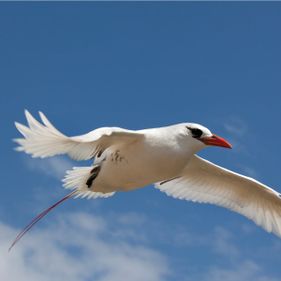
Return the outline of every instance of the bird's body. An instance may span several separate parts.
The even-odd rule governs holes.
[[[15,139],[19,146],[16,150],[25,152],[35,157],[43,158],[61,154],[66,154],[76,160],[85,160],[94,159],[93,165],[88,167],[75,167],[67,172],[63,181],[65,188],[74,189],[71,193],[36,217],[17,237],[12,246],[39,220],[58,204],[71,197],[85,197],[89,198],[110,197],[117,191],[130,191],[153,183],[156,188],[175,198],[190,200],[195,202],[210,203],[230,209],[247,217],[268,231],[272,232],[281,237],[281,202],[280,193],[253,179],[230,171],[196,156],[197,152],[209,145],[231,148],[230,144],[223,139],[213,134],[206,128],[201,125],[193,123],[183,123],[165,127],[135,131],[114,127],[105,127],[94,130],[84,135],[72,137],[67,137],[57,130],[49,121],[44,114],[40,112],[42,123],[33,118],[31,114],[26,111],[26,116],[29,127],[16,123],[16,127],[25,138]]]
[[[104,193],[118,191],[126,191],[131,190],[151,184],[173,178],[179,175],[193,155],[204,144],[200,144],[192,149],[183,141],[183,137],[180,133],[181,126],[176,125],[155,129],[140,130],[133,133],[138,135],[131,142],[118,144],[107,149],[95,160],[95,164],[102,166],[98,176],[96,177],[95,182],[91,188],[94,191]]]

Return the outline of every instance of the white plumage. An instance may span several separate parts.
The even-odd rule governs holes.
[[[119,142],[126,141],[134,133],[131,131],[119,128],[99,128],[81,136],[69,137],[66,136],[57,130],[50,122],[42,112],[39,112],[43,124],[39,123],[26,109],[25,113],[29,128],[17,122],[14,123],[24,137],[23,139],[14,139],[20,146],[16,149],[19,151],[24,151],[34,157],[44,158],[56,155],[67,154],[75,160],[85,160],[93,158],[98,150],[102,146],[106,148]]]
[[[224,207],[241,214],[249,218],[269,232],[272,232],[281,237],[281,203],[280,194],[274,190],[253,179],[233,172],[218,166],[195,155],[194,155],[180,177],[162,185],[157,182],[156,187],[167,194],[175,198],[189,200],[201,203],[209,203]]]
[[[16,150],[25,152],[35,157],[48,157],[61,154],[67,154],[75,160],[81,160],[94,159],[94,166],[88,167],[77,167],[67,172],[64,181],[64,187],[76,190],[71,196],[92,198],[112,196],[116,191],[127,191],[142,187],[149,184],[155,184],[156,188],[173,197],[198,202],[215,204],[230,209],[247,217],[268,231],[272,232],[281,237],[281,198],[278,192],[253,179],[230,171],[205,160],[194,154],[208,145],[222,146],[230,148],[231,146],[227,141],[213,134],[206,128],[198,124],[190,123],[184,123],[166,127],[134,131],[115,127],[99,128],[81,136],[67,137],[56,129],[40,111],[42,123],[38,122],[30,113],[26,111],[28,127],[18,123],[15,125],[24,137],[15,140],[19,145]]]

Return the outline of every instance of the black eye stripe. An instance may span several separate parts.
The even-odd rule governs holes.
[[[193,137],[196,138],[200,138],[201,137],[203,133],[202,130],[201,130],[197,128],[193,128],[187,127],[191,132]]]

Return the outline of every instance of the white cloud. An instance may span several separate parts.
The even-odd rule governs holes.
[[[254,178],[257,178],[258,176],[258,175],[255,169],[252,168],[241,164],[240,166],[239,164],[239,167],[244,175]]]
[[[224,124],[225,130],[234,137],[239,138],[243,137],[248,131],[248,127],[246,123],[244,121],[237,117],[232,117]]]
[[[239,162],[237,164],[238,168],[240,169],[242,174],[255,178],[259,177],[258,176],[258,172],[254,169],[245,164],[241,164],[241,155],[242,157],[246,155],[247,155],[247,157],[251,156],[251,153],[248,146],[244,143],[246,142],[248,138],[246,137],[250,135],[248,124],[245,121],[240,118],[236,116],[237,117],[233,117],[229,118],[229,120],[224,123],[224,127],[227,132],[229,135],[228,139],[229,139],[235,149],[232,151],[240,154]],[[253,139],[253,136],[251,136],[251,139]]]
[[[39,172],[57,179],[62,179],[65,174],[66,170],[70,169],[74,166],[73,161],[70,160],[66,158],[60,157],[55,157],[43,159],[36,159],[28,157],[29,158],[25,157],[27,166],[30,170]]]
[[[234,243],[233,240],[233,234],[227,230],[227,229],[220,226],[216,227],[214,231],[213,246],[214,249],[218,254],[226,256],[231,259],[236,257],[240,254],[238,249]]]
[[[220,280],[227,281],[247,281],[251,280],[260,281],[278,281],[278,279],[271,277],[264,273],[262,269],[259,265],[254,262],[250,261],[244,261],[239,263],[237,263],[239,264],[230,268],[216,267],[211,268],[207,273],[204,278],[200,279],[203,281],[222,281]]]
[[[32,184],[30,193],[35,201],[32,203],[41,205],[51,201],[58,197],[58,193],[62,192],[62,184],[61,180],[63,179],[67,169],[68,170],[75,166],[73,161],[67,158],[62,156],[43,159],[33,158],[25,155],[23,159],[26,166],[26,168],[31,171],[29,172],[32,177],[37,178]],[[39,179],[38,175],[44,175],[48,178],[56,180],[52,181],[46,183],[46,180]]]
[[[18,230],[5,224],[0,224],[0,280],[41,281],[59,281],[63,280],[72,281],[92,280],[99,281],[121,281],[125,280],[144,281],[159,281],[165,280],[169,276],[168,263],[166,258],[162,254],[140,242],[136,243],[128,242],[126,238],[121,236],[116,237],[111,226],[112,221],[83,213],[74,213],[61,216],[58,220],[47,228],[39,230],[37,229],[27,234],[27,235],[10,253],[6,252],[12,239]],[[123,227],[118,222],[116,226]],[[139,234],[135,233],[136,238]]]
[[[235,149],[236,152],[240,152],[247,153],[247,150],[244,144],[244,140],[245,136],[249,133],[249,129],[248,126],[245,121],[244,121],[240,118],[236,116],[237,117],[232,117],[227,120],[224,124],[224,127],[227,133],[229,134],[228,139],[231,143]]]
[[[236,236],[225,228],[221,226],[214,228],[213,237],[213,247],[215,252],[224,257],[224,265],[217,265],[211,264],[207,272],[200,276],[200,280],[205,281],[238,281],[247,281],[251,280],[260,281],[275,281],[279,280],[273,277],[270,272],[270,275],[261,265],[250,259],[244,257],[242,248],[238,246]],[[242,232],[245,225],[240,225]],[[238,228],[237,231],[241,231]]]
[[[206,264],[195,266],[198,270],[194,271],[191,265],[186,264],[184,271],[177,267],[178,259],[172,260],[172,256],[168,257],[158,250],[153,248],[151,240],[157,239],[154,232],[151,237],[150,230],[144,231],[145,227],[149,222],[148,218],[141,216],[140,221],[137,213],[106,215],[100,217],[95,214],[77,213],[68,213],[58,217],[56,221],[48,224],[46,228],[37,228],[26,235],[22,241],[8,254],[7,250],[12,239],[18,230],[6,224],[0,223],[0,280],[39,281],[59,281],[63,280],[72,281],[76,280],[83,281],[93,280],[98,281],[116,281],[131,280],[138,281],[193,280],[212,281],[247,281],[251,280],[264,281],[277,281],[271,274],[254,261],[243,256],[243,250],[238,247],[236,237],[222,226],[217,227],[208,234],[193,234],[188,236],[193,241],[193,245],[184,243],[183,248],[187,247],[186,252],[187,261],[193,253],[190,247],[196,247],[196,253],[201,250],[202,259],[204,260],[204,251],[210,254],[211,249],[213,259],[209,260]],[[170,236],[170,242],[173,248],[178,248],[171,240],[177,230],[173,228],[166,234]],[[162,233],[158,233],[159,238]]]

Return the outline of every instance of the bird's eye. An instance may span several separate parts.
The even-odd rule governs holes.
[[[191,132],[192,133],[192,137],[196,138],[200,138],[201,137],[203,133],[202,130],[201,130],[197,128],[193,128],[187,127]]]

